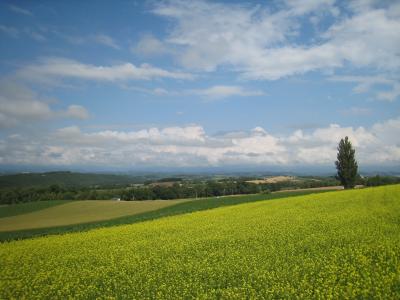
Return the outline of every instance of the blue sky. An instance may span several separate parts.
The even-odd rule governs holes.
[[[212,167],[325,166],[333,169],[337,142],[347,134],[355,145],[360,163],[364,165],[391,166],[400,164],[400,35],[400,5],[398,1],[277,0],[273,1],[177,1],[1,1],[0,6],[0,169],[12,166],[36,166],[131,169],[181,167]]]

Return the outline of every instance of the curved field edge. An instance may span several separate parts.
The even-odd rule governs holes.
[[[398,299],[400,295],[400,185],[355,191],[333,192],[272,201],[255,202],[112,228],[0,244],[0,298],[47,298],[62,299],[70,297],[78,299],[97,298],[176,299],[197,298],[201,299],[286,298],[365,298]]]
[[[41,236],[61,234],[72,232],[82,232],[98,228],[115,226],[136,223],[160,218],[216,208],[221,207],[257,201],[276,199],[324,192],[326,191],[293,191],[291,192],[285,192],[269,194],[259,194],[221,197],[203,198],[172,205],[164,208],[138,214],[135,214],[118,218],[107,220],[70,225],[33,229],[13,231],[8,231],[0,232],[0,242],[38,237]]]
[[[62,226],[108,220],[130,215],[146,212],[162,208],[186,201],[188,200],[171,200],[167,201],[161,200],[129,201],[95,200],[80,200],[65,203],[65,204],[21,215],[4,218],[0,218],[0,231],[3,232],[23,230],[44,228]]]
[[[0,218],[10,217],[29,213],[42,210],[45,209],[63,204],[72,202],[72,200],[48,200],[46,201],[37,201],[33,202],[21,203],[9,205],[4,205],[0,206]]]

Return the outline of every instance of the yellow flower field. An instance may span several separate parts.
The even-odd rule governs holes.
[[[0,244],[0,298],[51,299],[75,298],[80,299],[184,299],[196,298],[200,299],[221,298],[225,299],[280,298],[372,298],[393,299],[400,298],[400,185],[359,190],[334,192],[245,204],[189,214],[129,225],[77,233]]]

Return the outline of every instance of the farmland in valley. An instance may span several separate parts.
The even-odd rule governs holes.
[[[220,298],[228,299],[243,298],[350,298],[400,298],[400,185],[366,189],[332,192],[243,204],[159,219],[135,224],[62,235],[45,237],[22,241],[7,242],[0,245],[0,298],[108,298],[122,298],[126,297],[139,299]]]

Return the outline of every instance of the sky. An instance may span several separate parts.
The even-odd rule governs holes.
[[[19,167],[28,170],[34,168],[121,170],[212,168],[229,169],[322,167],[333,171],[339,140],[348,135],[356,150],[356,157],[360,166],[377,166],[382,169],[400,165],[400,1],[368,0],[342,1],[326,0],[224,1],[177,0],[165,1],[0,1],[0,169]]]

